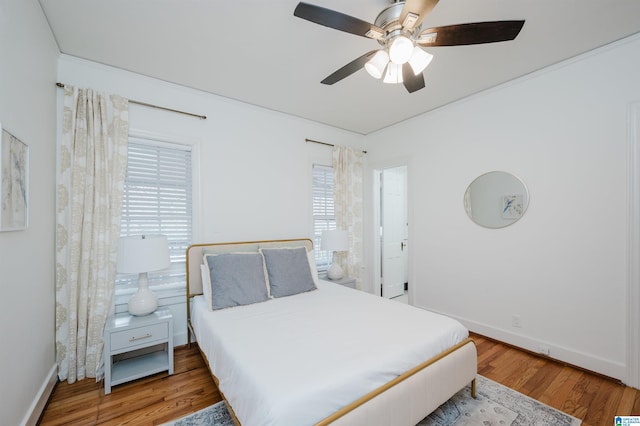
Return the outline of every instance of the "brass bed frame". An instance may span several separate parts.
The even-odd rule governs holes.
[[[470,337],[443,352],[424,362],[349,404],[317,423],[316,426],[335,425],[370,425],[371,419],[380,418],[380,414],[387,413],[390,405],[395,407],[394,412],[405,409],[412,411],[412,417],[407,425],[414,425],[465,386],[471,382],[471,396],[476,397],[477,352],[474,342]],[[224,243],[194,244],[188,247],[186,253],[187,285],[187,307],[188,345],[191,346],[191,334],[195,335],[191,319],[191,297],[203,294],[200,266],[203,260],[203,251],[207,248],[240,252],[246,247],[275,247],[290,246],[298,243],[305,246],[309,252],[313,247],[313,242],[309,239],[288,239]],[[200,352],[219,391],[219,380],[213,373],[206,356],[199,347]],[[236,425],[241,425],[230,405],[221,390],[220,392]],[[414,414],[416,402],[420,404],[419,411]],[[399,399],[398,394],[409,402],[404,403]],[[432,386],[428,386],[432,382],[436,383]]]

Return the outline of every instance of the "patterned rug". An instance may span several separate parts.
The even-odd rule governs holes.
[[[581,424],[580,420],[566,414],[488,379],[477,375],[477,398],[473,399],[470,395],[469,386],[459,392],[418,424],[420,426],[470,426],[474,425],[485,426],[577,426]],[[173,422],[164,425],[169,426],[203,426],[207,425],[224,426],[233,426],[234,424],[223,401],[211,406]]]

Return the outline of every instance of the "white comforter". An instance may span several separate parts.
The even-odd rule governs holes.
[[[206,354],[213,374],[219,379],[219,386],[243,426],[266,425],[281,425],[285,426],[314,424],[355,400],[468,337],[466,328],[453,319],[328,282],[320,281],[318,290],[252,305],[230,308],[212,312],[207,309],[202,296],[196,297],[192,306],[192,321],[201,350]]]

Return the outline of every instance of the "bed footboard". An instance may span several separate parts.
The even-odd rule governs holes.
[[[470,383],[472,395],[475,399],[475,379],[477,372],[477,352],[473,339],[467,339],[450,350],[402,375],[393,381],[363,397],[316,424],[316,426],[337,425],[395,426],[399,425],[414,426],[460,390]]]

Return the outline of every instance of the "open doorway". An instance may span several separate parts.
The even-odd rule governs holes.
[[[409,271],[409,260],[407,180],[407,166],[403,165],[376,170],[376,192],[378,196],[378,221],[376,229],[379,230],[378,237],[377,269],[376,275],[379,279],[381,297],[390,298],[408,303]]]

